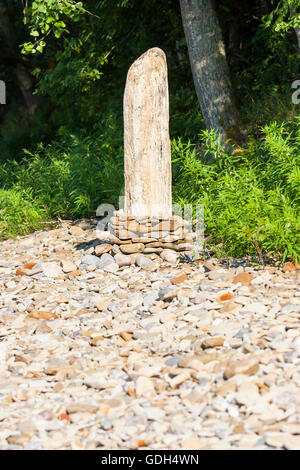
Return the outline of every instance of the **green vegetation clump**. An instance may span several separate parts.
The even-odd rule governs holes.
[[[19,188],[7,189],[9,190],[0,189],[0,240],[10,237],[14,237],[18,235],[25,235],[29,233],[42,228],[44,220],[47,220],[47,215],[39,200],[34,198],[30,192]]]
[[[2,237],[28,233],[38,227],[37,222],[43,220],[52,220],[58,217],[63,218],[76,218],[94,216],[98,205],[102,202],[107,202],[117,205],[119,196],[123,183],[122,157],[117,158],[103,138],[96,139],[86,138],[80,140],[73,135],[67,140],[63,139],[44,148],[41,144],[34,153],[28,152],[21,162],[7,162],[0,167],[0,185],[4,188],[2,192],[0,216]],[[20,201],[22,202],[20,209],[15,209]]]
[[[296,260],[300,260],[300,123],[298,119],[295,123],[265,125],[262,130],[263,134],[260,140],[251,139],[247,147],[238,151],[224,151],[213,133],[202,132],[202,148],[191,144],[184,144],[179,140],[173,140],[173,149],[175,172],[174,199],[182,205],[186,203],[203,204],[205,211],[205,221],[209,248],[220,255],[231,256],[258,255],[286,259],[287,257]]]
[[[173,201],[182,205],[187,203],[204,204],[206,231],[208,236],[207,243],[210,251],[220,256],[234,256],[255,255],[300,260],[300,119],[293,122],[264,125],[259,139],[252,137],[245,148],[224,150],[213,132],[203,131],[197,144],[183,141],[179,138],[172,140],[173,169]],[[123,190],[122,146],[117,151],[104,143],[103,137],[79,140],[73,136],[70,141],[63,141],[44,148],[40,147],[35,154],[29,153],[21,163],[5,164],[2,168],[2,183],[6,188],[1,191],[0,229],[3,237],[24,234],[42,227],[42,221],[58,218],[74,218],[94,216],[98,203],[107,202],[117,205],[119,196]]]

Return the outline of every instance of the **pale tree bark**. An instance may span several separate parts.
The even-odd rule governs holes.
[[[223,142],[229,139],[234,143],[241,141],[241,134],[237,124],[238,114],[234,101],[226,57],[225,50],[220,27],[216,14],[213,0],[180,0],[181,13],[195,87],[200,106],[207,128],[217,130],[221,135]]]
[[[1,0],[0,7],[0,32],[5,48],[5,55],[10,58],[10,61],[12,65],[18,86],[24,100],[29,119],[32,119],[36,110],[38,103],[38,98],[32,94],[33,83],[31,75],[24,63],[24,59],[20,55],[18,46],[15,40],[13,29],[10,20],[5,3]]]

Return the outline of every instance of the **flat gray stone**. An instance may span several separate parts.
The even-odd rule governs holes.
[[[80,269],[84,269],[84,266],[94,265],[97,267],[99,266],[99,262],[100,262],[99,258],[97,256],[90,254],[86,254],[88,255],[84,255],[81,260]]]
[[[101,269],[111,264],[114,264],[115,262],[114,257],[107,253],[105,253],[100,257],[99,262],[98,266],[97,264],[97,269]]]
[[[143,306],[150,307],[152,306],[155,300],[158,300],[158,292],[154,292],[146,295],[143,300]]]
[[[152,262],[150,259],[144,256],[138,256],[135,261],[135,264],[139,267],[144,268],[144,269],[148,267]]]

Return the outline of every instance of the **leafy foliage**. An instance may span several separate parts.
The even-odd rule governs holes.
[[[264,23],[266,27],[272,27],[275,32],[285,35],[291,28],[295,28],[300,27],[300,14],[297,10],[300,6],[299,0],[281,0],[278,2],[272,2],[276,7],[269,14],[264,17]]]
[[[62,217],[75,217],[93,216],[100,202],[109,202],[116,205],[118,201],[118,197],[123,185],[123,172],[121,166],[122,158],[116,159],[109,145],[100,138],[97,142],[89,138],[80,140],[74,136],[70,140],[52,144],[45,148],[41,145],[35,154],[26,151],[27,157],[20,163],[3,164],[1,173],[0,182],[7,189],[12,189],[17,192],[28,191],[32,201],[38,201],[38,205],[49,218]]]
[[[58,39],[64,32],[68,34],[67,26],[63,19],[63,18],[67,18],[77,22],[80,14],[86,11],[83,7],[83,3],[70,0],[33,0],[31,5],[24,9],[24,22],[29,22],[30,35],[34,38],[34,42],[27,42],[23,44],[22,52],[26,54],[33,54],[37,51],[42,53],[46,44],[46,39],[49,34],[53,33],[54,37]]]
[[[266,126],[261,130],[264,134],[262,141],[252,140],[247,148],[237,154],[224,151],[213,133],[203,132],[201,142],[206,151],[197,150],[196,146],[173,140],[174,164],[176,169],[175,192],[175,200],[181,204],[188,203],[204,204],[206,229],[210,236],[209,244],[212,250],[230,256],[241,256],[247,254],[261,254],[278,257],[300,259],[300,127],[298,119],[297,124],[288,123],[279,125],[275,123]]]
[[[42,222],[47,219],[46,212],[40,203],[40,201],[33,198],[29,190],[22,190],[18,188],[8,190],[0,189],[0,239],[11,237],[18,235],[24,235],[38,229],[41,229],[43,226]]]

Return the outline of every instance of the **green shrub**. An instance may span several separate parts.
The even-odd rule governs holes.
[[[23,235],[42,228],[43,226],[42,222],[47,219],[46,212],[38,200],[34,200],[29,191],[17,189],[5,190],[0,188],[0,239],[4,239],[8,237],[13,237],[19,235]]]
[[[241,151],[239,155],[223,150],[218,142],[214,133],[202,132],[202,142],[205,152],[190,143],[184,144],[179,140],[173,140],[173,161],[175,180],[174,196],[175,202],[204,204],[206,229],[209,234],[210,249],[227,256],[262,255],[276,257],[300,259],[300,128],[299,120],[294,123],[288,123],[280,125],[274,123],[261,129],[264,135],[260,141],[251,140],[248,148]]]
[[[82,140],[72,135],[67,141],[63,139],[44,148],[41,144],[35,153],[27,152],[27,157],[20,163],[14,163],[3,165],[0,180],[2,187],[29,191],[33,198],[43,206],[49,218],[54,218],[58,216],[64,218],[71,217],[76,218],[95,215],[96,207],[103,202],[117,204],[119,194],[122,189],[123,179],[123,171],[121,167],[121,159],[117,157],[113,158],[113,150],[108,143],[104,143],[102,136],[98,139],[86,138]]]

